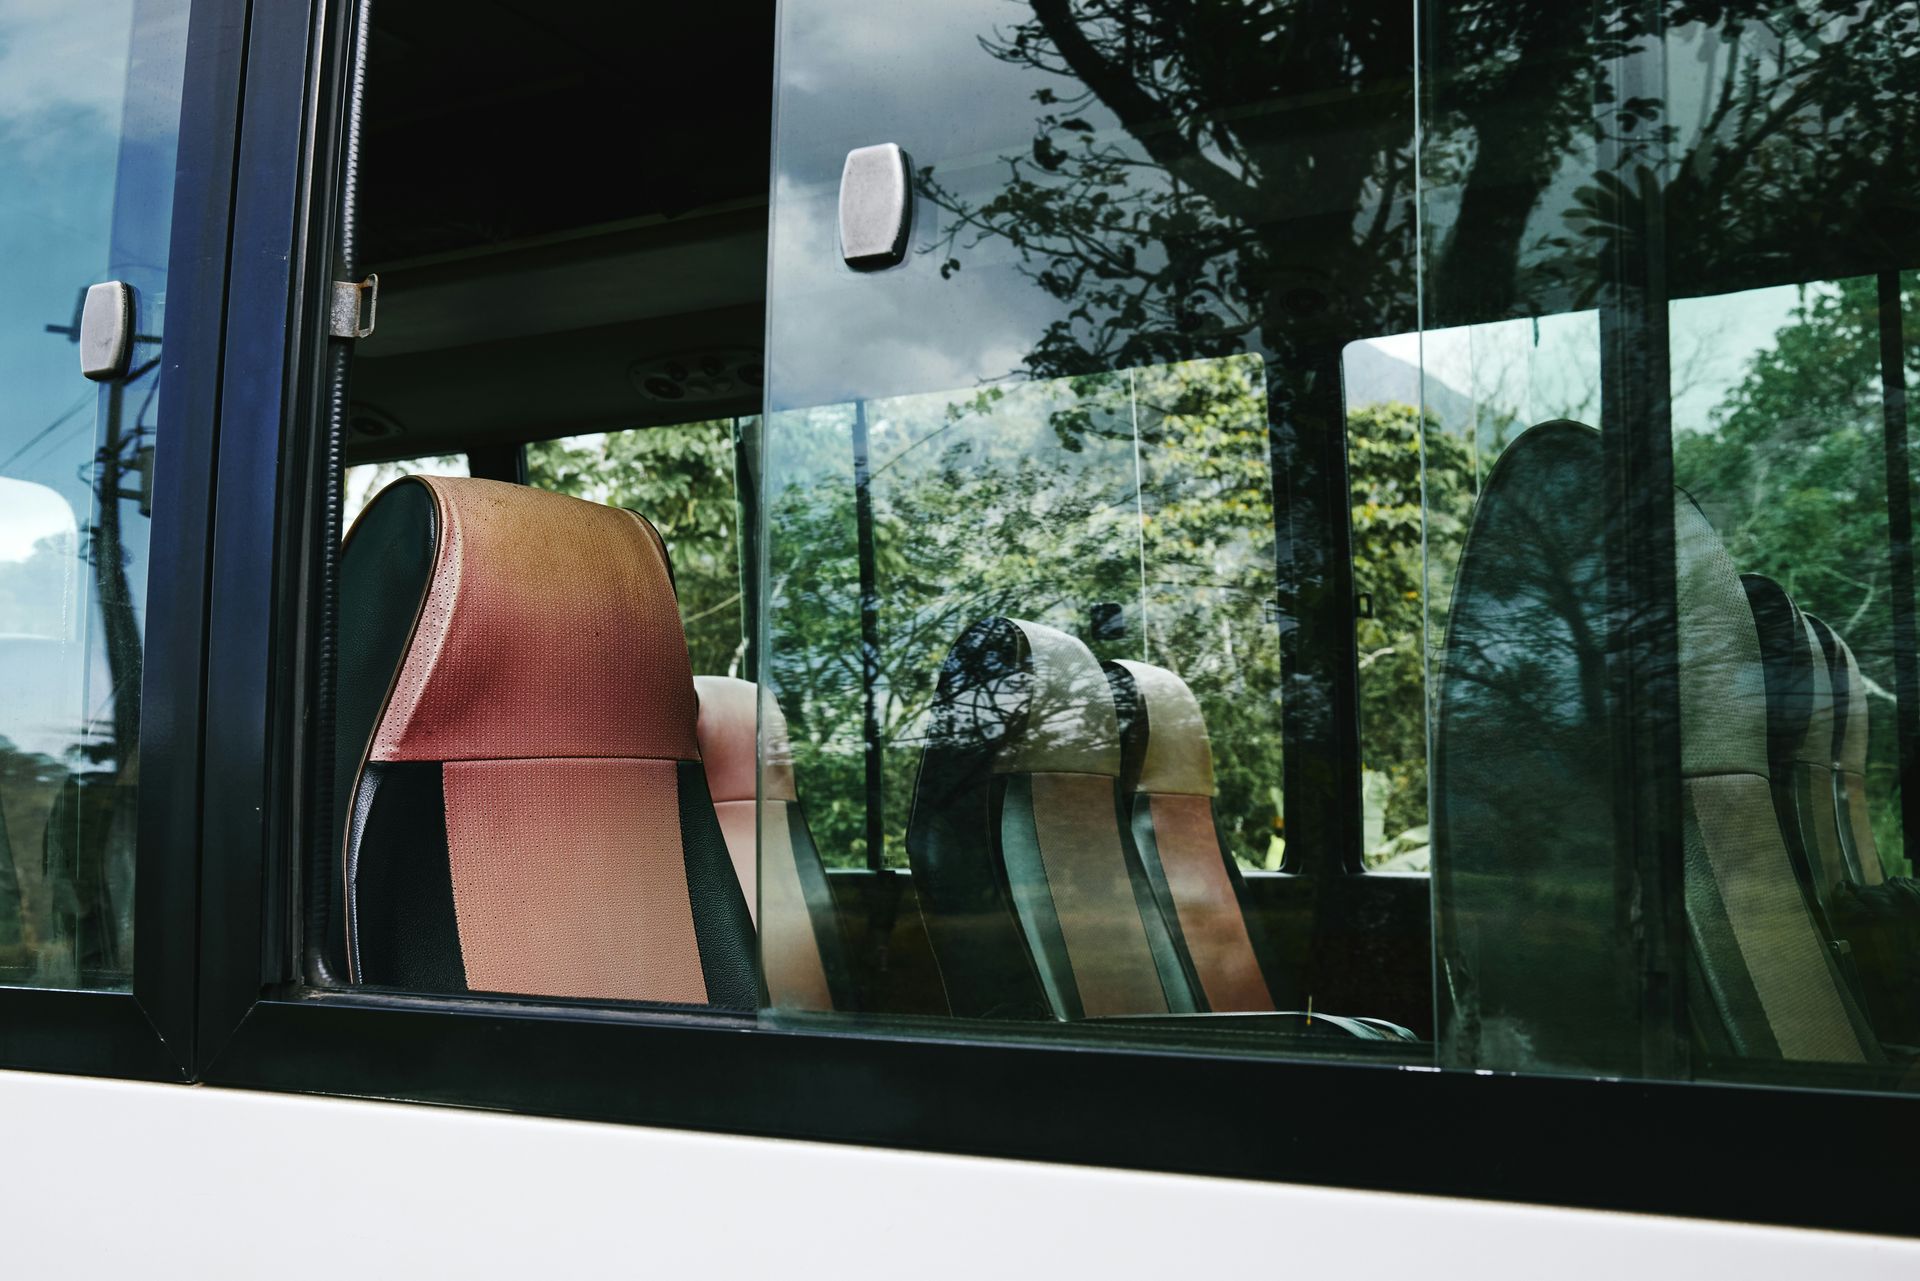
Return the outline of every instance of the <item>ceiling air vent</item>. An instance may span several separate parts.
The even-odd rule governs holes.
[[[633,362],[628,369],[629,380],[637,392],[649,402],[699,404],[737,399],[743,396],[757,396],[764,380],[761,353],[740,349],[719,349],[676,354]]]

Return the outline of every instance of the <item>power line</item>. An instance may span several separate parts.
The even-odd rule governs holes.
[[[3,472],[29,450],[65,423],[86,406],[94,401],[96,395],[90,387],[75,403],[44,428],[15,450],[4,462],[0,462],[0,472]]]

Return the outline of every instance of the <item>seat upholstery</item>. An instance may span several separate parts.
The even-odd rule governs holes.
[[[976,623],[958,639],[943,664],[927,726],[907,839],[914,880],[952,1012],[963,1017],[1072,1018],[1193,1012],[1206,1008],[1177,930],[1154,893],[1122,818],[1118,789],[1121,755],[1113,700],[1100,666],[1083,643],[1049,626],[996,616]]]
[[[1245,910],[1240,874],[1219,839],[1212,803],[1215,787],[1211,746],[1202,710],[1186,682],[1167,668],[1121,659],[1104,664],[1119,719],[1122,745],[1121,798],[1141,863],[1162,902],[1171,904],[1209,1008],[1213,1011],[1269,1011],[1275,1007]]]
[[[773,1008],[791,1010],[846,1010],[854,1006],[845,945],[823,866],[797,794],[785,721],[773,699],[760,699],[755,684],[735,678],[703,675],[693,678],[699,701],[699,744],[709,787],[735,870],[758,931],[763,979]],[[764,731],[765,765],[761,770],[756,750],[756,720]]]
[[[1448,617],[1434,756],[1436,917],[1445,1058],[1474,1065],[1636,1071],[1640,1052],[1639,977],[1623,967],[1618,925],[1632,905],[1621,900],[1621,787],[1608,746],[1629,726],[1610,694],[1615,685],[1601,442],[1592,428],[1561,421],[1532,428],[1508,446],[1485,483],[1464,552]],[[1679,623],[1680,833],[1688,943],[1688,1003],[1697,1042],[1708,1052],[1757,1058],[1861,1062],[1879,1053],[1813,923],[1781,833],[1771,790],[1765,669],[1751,609],[1721,541],[1689,498],[1677,494],[1673,510]]]
[[[1822,622],[1816,629],[1833,688],[1834,728],[1831,752],[1834,774],[1832,782],[1833,807],[1841,852],[1849,879],[1861,885],[1878,885],[1886,879],[1872,829],[1866,791],[1866,768],[1869,740],[1870,716],[1865,683],[1853,650],[1839,634]]]
[[[357,520],[342,553],[336,751],[338,873],[348,970],[353,981],[437,992],[475,991],[751,1007],[757,1002],[751,922],[709,797],[696,736],[697,704],[666,553],[655,530],[634,513],[491,480],[410,477],[387,488]]]

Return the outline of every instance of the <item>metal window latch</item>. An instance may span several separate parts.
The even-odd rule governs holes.
[[[339,338],[362,339],[372,335],[375,327],[378,286],[378,274],[371,274],[362,282],[334,281],[332,286],[329,336]]]
[[[86,289],[77,334],[82,376],[95,381],[113,381],[124,377],[129,370],[134,334],[134,290],[126,282],[115,280],[95,284]]]
[[[910,158],[898,145],[889,143],[857,148],[846,154],[839,196],[840,239],[844,261],[856,270],[876,270],[896,266],[904,260],[911,228],[912,202]]]

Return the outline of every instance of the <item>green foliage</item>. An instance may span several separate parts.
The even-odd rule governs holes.
[[[1400,402],[1359,407],[1348,412],[1348,462],[1352,500],[1352,545],[1356,590],[1371,603],[1370,614],[1356,619],[1363,767],[1386,777],[1385,833],[1388,838],[1427,823],[1425,601],[1447,601],[1472,506],[1471,458],[1464,440],[1441,431],[1436,419]]]
[[[528,480],[533,486],[637,511],[656,526],[670,554],[694,672],[706,674],[736,674],[743,649],[739,520],[734,483],[733,423],[724,420],[667,427],[654,427],[531,443],[527,447]]]

